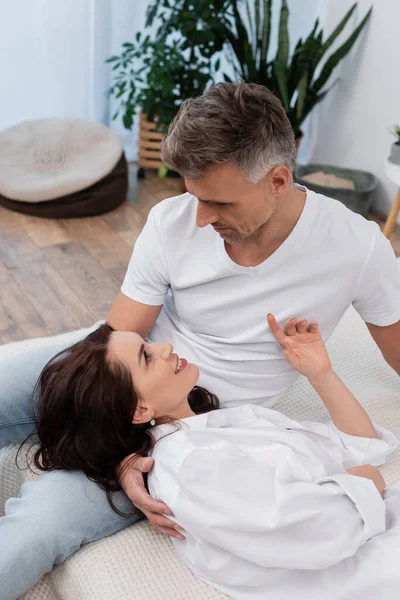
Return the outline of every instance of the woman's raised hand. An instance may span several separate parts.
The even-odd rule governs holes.
[[[324,376],[332,370],[330,360],[323,340],[321,336],[317,322],[311,322],[308,327],[307,320],[299,320],[295,318],[288,320],[285,324],[285,332],[280,328],[275,318],[272,314],[268,314],[267,320],[272,333],[281,346],[285,357],[292,367],[305,376],[313,379]]]

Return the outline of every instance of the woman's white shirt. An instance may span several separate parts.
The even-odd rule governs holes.
[[[386,531],[386,505],[372,481],[348,474],[345,469],[362,464],[382,465],[398,443],[394,435],[376,425],[380,439],[354,437],[341,432],[331,423],[297,422],[273,410],[253,405],[244,405],[183,419],[177,423],[156,427],[154,433],[158,441],[153,451],[155,463],[148,480],[151,495],[167,504],[173,512],[172,518],[184,528],[185,541],[173,540],[176,550],[192,571],[203,580],[236,599],[245,600],[271,597],[276,600],[292,597],[308,599],[339,598],[343,596],[321,594],[321,586],[327,583],[327,573],[334,571],[330,587],[335,586],[338,575],[343,579],[344,573],[336,573],[340,563],[351,557],[370,539]],[[351,586],[355,584],[352,570]]]

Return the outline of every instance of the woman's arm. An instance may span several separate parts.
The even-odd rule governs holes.
[[[331,368],[327,372],[308,377],[309,382],[321,398],[330,414],[332,421],[338,429],[349,435],[372,438],[377,438],[379,437],[368,415],[365,410],[342,381]]]
[[[370,438],[379,438],[374,426],[367,413],[340,378],[333,371],[327,351],[319,331],[318,323],[314,322],[307,328],[307,321],[289,320],[286,325],[287,336],[279,327],[273,315],[268,315],[268,322],[272,332],[281,345],[284,354],[289,363],[307,378],[325,405],[335,426],[341,431],[349,435]],[[347,470],[349,474],[369,479],[373,482],[378,491],[382,494],[385,488],[385,481],[377,468],[372,465],[361,465]]]
[[[379,437],[367,413],[350,391],[333,370],[324,342],[319,331],[318,322],[312,322],[307,328],[307,320],[299,321],[292,319],[285,324],[287,334],[280,328],[273,315],[269,314],[268,321],[271,331],[282,347],[284,356],[293,367],[307,378],[324,403],[336,427],[345,433],[356,436],[374,438]]]

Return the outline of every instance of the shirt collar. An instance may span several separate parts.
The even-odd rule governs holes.
[[[157,441],[162,437],[169,434],[179,430],[182,426],[191,429],[204,429],[207,427],[208,417],[210,413],[204,413],[199,415],[188,417],[172,422],[155,426],[151,431],[153,438]]]

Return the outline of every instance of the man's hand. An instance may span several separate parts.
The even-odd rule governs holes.
[[[121,464],[119,474],[119,480],[125,492],[136,508],[142,512],[156,530],[162,533],[180,540],[184,540],[186,538],[176,530],[182,529],[176,523],[164,516],[166,514],[171,514],[170,510],[164,503],[154,500],[148,493],[144,485],[143,474],[149,472],[152,468],[155,460],[151,457],[139,458],[135,455],[131,455],[125,459]]]

